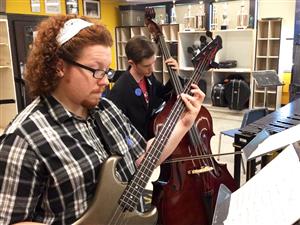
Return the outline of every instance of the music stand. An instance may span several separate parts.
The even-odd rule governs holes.
[[[230,203],[231,196],[232,192],[223,184],[221,184],[219,188],[217,199],[214,211],[214,213],[212,221],[212,225],[224,225],[224,223],[223,223],[226,219],[228,214]]]
[[[281,86],[284,84],[279,81],[279,78],[276,71],[274,70],[261,70],[257,71],[253,71],[252,75],[258,86],[264,88],[264,107],[267,107],[267,95],[268,87],[273,87]]]

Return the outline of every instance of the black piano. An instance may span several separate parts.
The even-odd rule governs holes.
[[[241,133],[236,134],[234,140],[234,144],[235,152],[240,152],[244,146],[245,146],[263,129],[267,130],[271,135],[282,131],[296,125],[300,123],[300,98],[292,102],[275,111],[260,119],[246,126],[240,130]],[[258,166],[262,167],[266,165],[270,161],[273,156],[266,156],[258,157],[261,159],[252,160],[247,163],[246,179],[249,180],[253,176],[254,176]],[[234,159],[234,177],[237,183],[240,184],[241,154],[235,154]]]

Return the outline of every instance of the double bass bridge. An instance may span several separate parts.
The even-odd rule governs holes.
[[[195,169],[189,170],[188,169],[187,174],[192,175],[204,173],[212,171],[214,168],[210,166],[204,166],[199,169]]]

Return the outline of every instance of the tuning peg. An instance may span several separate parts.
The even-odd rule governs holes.
[[[210,38],[212,40],[213,40],[212,33],[211,31],[206,31],[206,36]]]
[[[200,36],[200,44],[199,48],[200,50],[204,48],[207,44],[207,40],[206,36],[202,36],[204,35]]]
[[[193,47],[187,47],[187,52],[193,55],[194,55],[194,51]]]
[[[203,35],[201,35],[200,38],[200,42],[203,43],[207,43],[207,38]]]

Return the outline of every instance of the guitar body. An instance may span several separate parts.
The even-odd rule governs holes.
[[[157,218],[157,212],[156,207],[150,211],[145,213],[141,213],[135,210],[132,212],[127,211],[123,212],[118,202],[128,183],[120,182],[115,175],[115,170],[118,160],[119,156],[112,156],[103,164],[99,176],[99,182],[93,201],[88,209],[80,219],[76,221],[73,225],[100,225],[119,224],[142,225],[152,225],[156,224]],[[118,221],[112,219],[116,211],[116,215],[121,215],[122,220]]]

